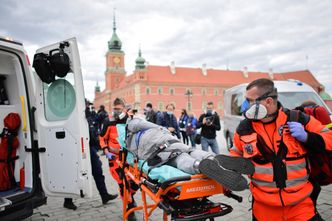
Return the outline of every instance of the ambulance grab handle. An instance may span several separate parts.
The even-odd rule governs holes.
[[[57,139],[64,139],[65,137],[65,131],[59,131],[55,133]]]

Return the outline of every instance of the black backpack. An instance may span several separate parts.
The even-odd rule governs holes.
[[[322,186],[328,185],[332,183],[332,151],[325,150],[323,153],[319,153],[315,152],[309,150],[308,155],[309,160],[311,169],[310,174],[310,178],[316,181]],[[300,110],[291,110],[290,113],[289,119],[290,121],[294,121],[304,124],[300,121],[299,120],[299,116]],[[313,107],[314,109],[312,110],[308,109],[304,112],[308,115],[314,116],[315,110],[318,107]]]
[[[58,49],[50,50],[49,55],[44,53],[39,53],[35,54],[33,62],[33,67],[34,67],[37,74],[41,80],[45,83],[49,84],[55,81],[55,76],[62,77],[60,78],[65,77],[70,70],[70,60],[68,55],[64,52],[64,48],[69,46],[69,42],[61,42]]]

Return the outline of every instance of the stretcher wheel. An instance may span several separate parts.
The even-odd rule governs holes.
[[[214,220],[214,216],[215,217],[223,216],[229,213],[233,210],[231,206],[226,204],[220,203],[214,203],[206,198],[202,198],[198,199],[193,199],[180,201],[168,202],[174,208],[174,212],[172,212],[171,217],[171,221],[192,221],[197,220],[195,221],[202,220],[202,221],[209,220]]]

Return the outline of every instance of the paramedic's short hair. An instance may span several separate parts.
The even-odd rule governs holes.
[[[251,89],[252,88],[257,87],[261,93],[260,95],[263,95],[269,92],[272,92],[268,94],[271,95],[276,95],[277,97],[277,90],[274,86],[274,82],[272,80],[265,78],[260,78],[255,80],[250,83],[249,84],[246,88],[247,91]]]
[[[209,105],[213,105],[215,104],[211,101],[210,101],[206,104]]]
[[[151,103],[147,103],[146,106],[147,107],[152,108],[152,104]]]
[[[120,98],[116,98],[113,103],[114,106],[119,105],[125,106],[125,102]]]

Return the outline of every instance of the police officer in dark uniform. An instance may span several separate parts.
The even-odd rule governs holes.
[[[98,191],[102,199],[102,203],[105,204],[109,201],[114,199],[119,195],[117,194],[109,194],[106,187],[105,182],[105,178],[103,174],[102,167],[102,163],[97,153],[100,148],[98,137],[99,136],[98,131],[97,116],[94,112],[90,111],[90,107],[87,107],[85,113],[86,113],[86,117],[89,125],[89,131],[90,139],[89,143],[90,149],[90,153],[92,172]]]

